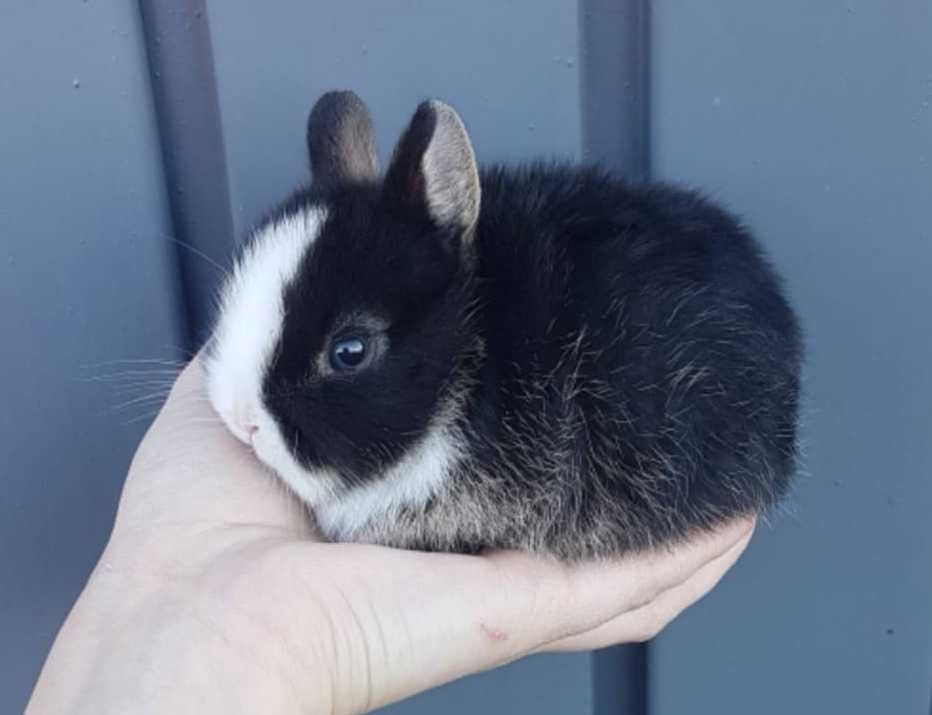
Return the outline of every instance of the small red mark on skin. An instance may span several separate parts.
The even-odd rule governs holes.
[[[490,627],[484,623],[480,623],[480,627],[483,632],[490,640],[499,642],[508,640],[508,634],[503,631],[496,629]]]

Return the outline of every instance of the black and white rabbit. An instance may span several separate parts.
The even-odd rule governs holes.
[[[455,111],[439,100],[421,103],[380,178],[367,109],[351,92],[331,92],[319,99],[308,121],[308,142],[313,183],[287,200],[254,231],[222,293],[220,314],[205,359],[209,399],[228,426],[310,506],[327,537],[427,550],[474,551],[486,548],[518,548],[574,560],[606,557],[670,542],[733,517],[765,510],[785,493],[794,471],[801,340],[796,319],[753,238],[731,215],[693,193],[664,186],[628,186],[597,169],[545,164],[478,170],[466,129]]]

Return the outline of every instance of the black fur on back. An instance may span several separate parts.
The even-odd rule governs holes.
[[[455,249],[456,238],[416,210],[399,205],[378,180],[310,189],[294,195],[270,220],[310,205],[326,206],[328,220],[285,297],[286,318],[281,342],[265,381],[265,400],[299,459],[309,467],[332,467],[353,487],[373,481],[410,451],[442,411],[461,453],[455,470],[430,502],[380,515],[350,538],[423,549],[470,551],[488,547],[533,549],[570,560],[614,555],[674,540],[737,515],[764,511],[786,493],[794,468],[801,345],[800,331],[777,278],[748,232],[734,217],[693,192],[662,185],[630,186],[595,168],[534,164],[516,168],[492,167],[481,172],[481,209],[468,262]],[[312,367],[337,322],[355,314],[378,315],[388,326],[389,351],[377,366],[348,378],[324,378]]]
[[[534,165],[514,170],[500,167],[483,172],[483,202],[478,234],[478,278],[483,300],[482,329],[488,348],[467,422],[481,462],[497,463],[491,474],[507,474],[515,493],[561,492],[559,499],[545,493],[538,496],[539,512],[526,518],[552,522],[542,539],[560,545],[556,553],[567,557],[602,555],[647,547],[684,536],[691,528],[708,527],[732,516],[763,511],[785,494],[794,471],[801,348],[800,330],[775,275],[752,238],[734,217],[692,192],[661,185],[629,186],[597,169]],[[515,444],[526,458],[507,466]],[[541,471],[551,484],[540,489]]]

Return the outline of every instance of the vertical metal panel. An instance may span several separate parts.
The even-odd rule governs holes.
[[[188,325],[189,348],[194,349],[206,338],[214,296],[223,273],[216,263],[226,266],[235,243],[233,233],[224,150],[205,0],[186,0],[182,2],[165,2],[161,0],[140,0],[153,93],[160,134],[166,182],[174,231],[172,245],[178,254]]]
[[[580,140],[578,17],[576,5],[562,0],[525,0],[509,3],[487,0],[466,3],[455,0],[326,3],[285,0],[265,3],[225,0],[208,5],[235,220],[240,232],[307,175],[303,128],[311,103],[328,88],[352,88],[360,94],[372,109],[381,158],[385,161],[419,100],[439,95],[458,108],[470,132],[480,161],[513,160],[543,156],[578,157]],[[591,711],[591,657],[587,654],[538,657],[459,682],[388,709],[387,713],[449,713],[502,712],[587,713]]]
[[[633,644],[609,648],[593,653],[593,715],[647,715],[647,667],[648,663],[647,648],[644,644]]]
[[[580,20],[582,64],[582,118],[583,158],[590,161],[598,161],[619,175],[637,181],[647,179],[649,172],[649,65],[650,58],[649,3],[645,0],[580,0]]]
[[[558,0],[526,0],[504,3],[494,0],[461,1],[391,0],[376,3],[279,0],[260,4],[241,0],[208,3],[236,225],[241,233],[261,212],[307,176],[303,138],[305,120],[312,102],[325,90],[342,87],[356,89],[372,109],[380,154],[384,162],[419,101],[436,95],[458,107],[473,139],[480,161],[515,160],[543,156],[578,157],[580,141],[578,20],[575,3]]]
[[[597,162],[621,176],[633,181],[647,180],[649,172],[649,5],[647,0],[582,0],[579,4],[580,18],[581,72],[582,156],[586,161]],[[593,655],[593,694],[595,715],[641,715],[647,712],[647,645],[637,644],[606,649]]]
[[[660,0],[654,3],[653,162],[658,177],[694,182],[744,214],[784,273],[809,337],[806,476],[799,483],[789,516],[776,517],[773,530],[763,525],[744,559],[715,592],[664,633],[651,649],[651,713],[906,713],[926,711],[932,670],[932,439],[932,333],[929,316],[932,289],[932,6],[924,0],[751,3],[734,0],[706,3]]]
[[[479,714],[502,715],[588,715],[593,712],[593,694],[591,688],[592,659],[589,654],[535,655],[489,672],[463,679],[377,711],[382,715],[474,715]]]
[[[123,358],[174,357],[181,335],[173,254],[164,241],[169,225],[137,11],[131,3],[5,3],[0,24],[0,94],[3,108],[0,141],[0,470],[2,474],[0,525],[0,713],[21,712],[53,638],[105,542],[128,461],[144,426],[145,402],[119,411],[112,383],[88,380],[127,368],[106,362]]]

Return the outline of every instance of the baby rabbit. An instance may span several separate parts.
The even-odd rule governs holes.
[[[312,509],[326,537],[416,549],[469,552],[492,548],[522,549],[572,561],[609,557],[674,541],[734,517],[767,509],[785,493],[794,471],[801,346],[800,330],[776,276],[747,230],[732,216],[694,193],[661,185],[629,185],[595,168],[546,164],[478,169],[467,131],[454,109],[437,100],[421,103],[398,144],[384,177],[379,174],[367,108],[352,92],[330,92],[319,99],[309,117],[307,138],[313,182],[290,197],[254,230],[222,292],[220,313],[205,356],[209,398],[224,422]]]

